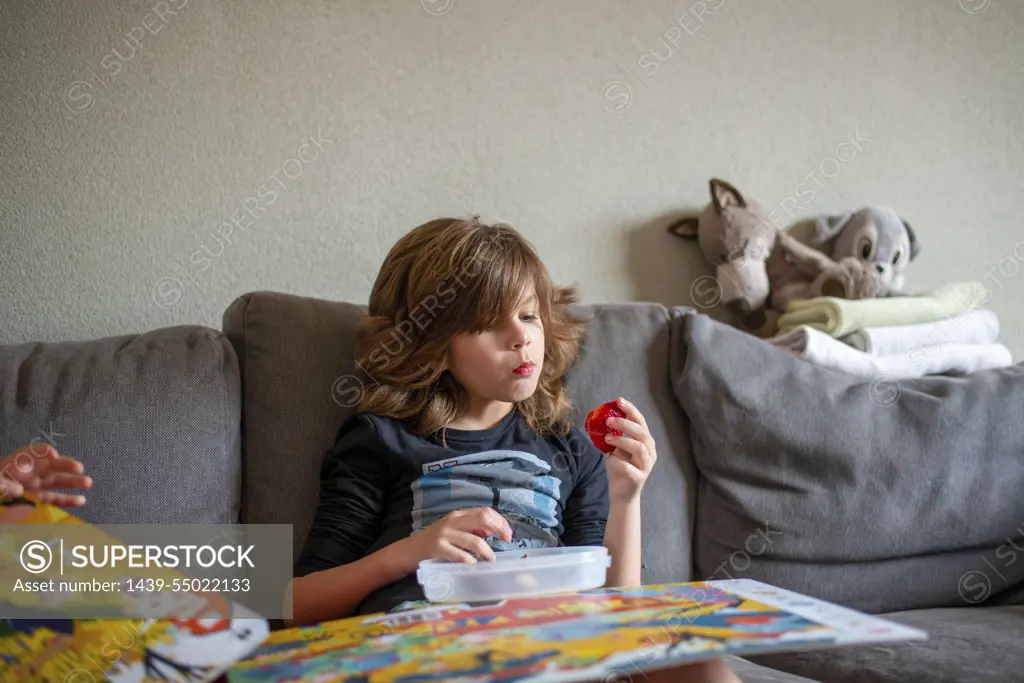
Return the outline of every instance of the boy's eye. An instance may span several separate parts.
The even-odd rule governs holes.
[[[525,321],[533,321],[537,319],[537,316],[534,314],[526,314],[521,317]]]

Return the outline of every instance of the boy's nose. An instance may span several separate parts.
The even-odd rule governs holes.
[[[517,349],[530,344],[530,336],[528,330],[524,328],[515,329],[514,336],[514,347]]]

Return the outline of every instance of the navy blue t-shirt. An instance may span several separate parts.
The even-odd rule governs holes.
[[[517,409],[495,426],[484,430],[446,429],[442,446],[440,433],[427,438],[415,435],[409,422],[358,412],[342,425],[335,445],[326,453],[321,468],[320,500],[312,526],[294,572],[296,577],[354,562],[394,542],[421,531],[456,509],[491,506],[506,518],[514,534],[510,543],[494,535],[485,540],[495,551],[560,546],[603,545],[609,505],[607,472],[602,454],[579,427],[562,436],[541,436],[529,428]],[[425,599],[414,572],[373,592],[358,605],[356,615],[386,611],[405,601]]]

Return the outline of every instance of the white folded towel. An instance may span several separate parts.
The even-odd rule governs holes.
[[[882,356],[874,356],[854,348],[824,332],[808,326],[799,326],[766,341],[788,350],[797,356],[812,363],[863,378],[889,377],[894,378],[909,378],[935,374],[954,373],[963,374],[986,369],[1012,365],[1012,357],[1008,349],[1001,344],[941,344],[916,347],[906,352]]]
[[[845,343],[874,356],[884,356],[912,351],[919,348],[948,344],[989,344],[995,342],[999,332],[999,321],[994,312],[986,309],[969,309],[963,313],[939,321],[917,324],[862,328],[842,338]]]

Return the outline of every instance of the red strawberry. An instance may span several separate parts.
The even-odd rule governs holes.
[[[604,437],[609,433],[618,436],[622,435],[621,431],[607,426],[606,421],[608,417],[615,417],[626,418],[625,413],[618,407],[615,401],[605,403],[592,410],[588,415],[585,424],[586,431],[597,448],[605,454],[611,453],[616,447],[612,444],[607,442]]]

